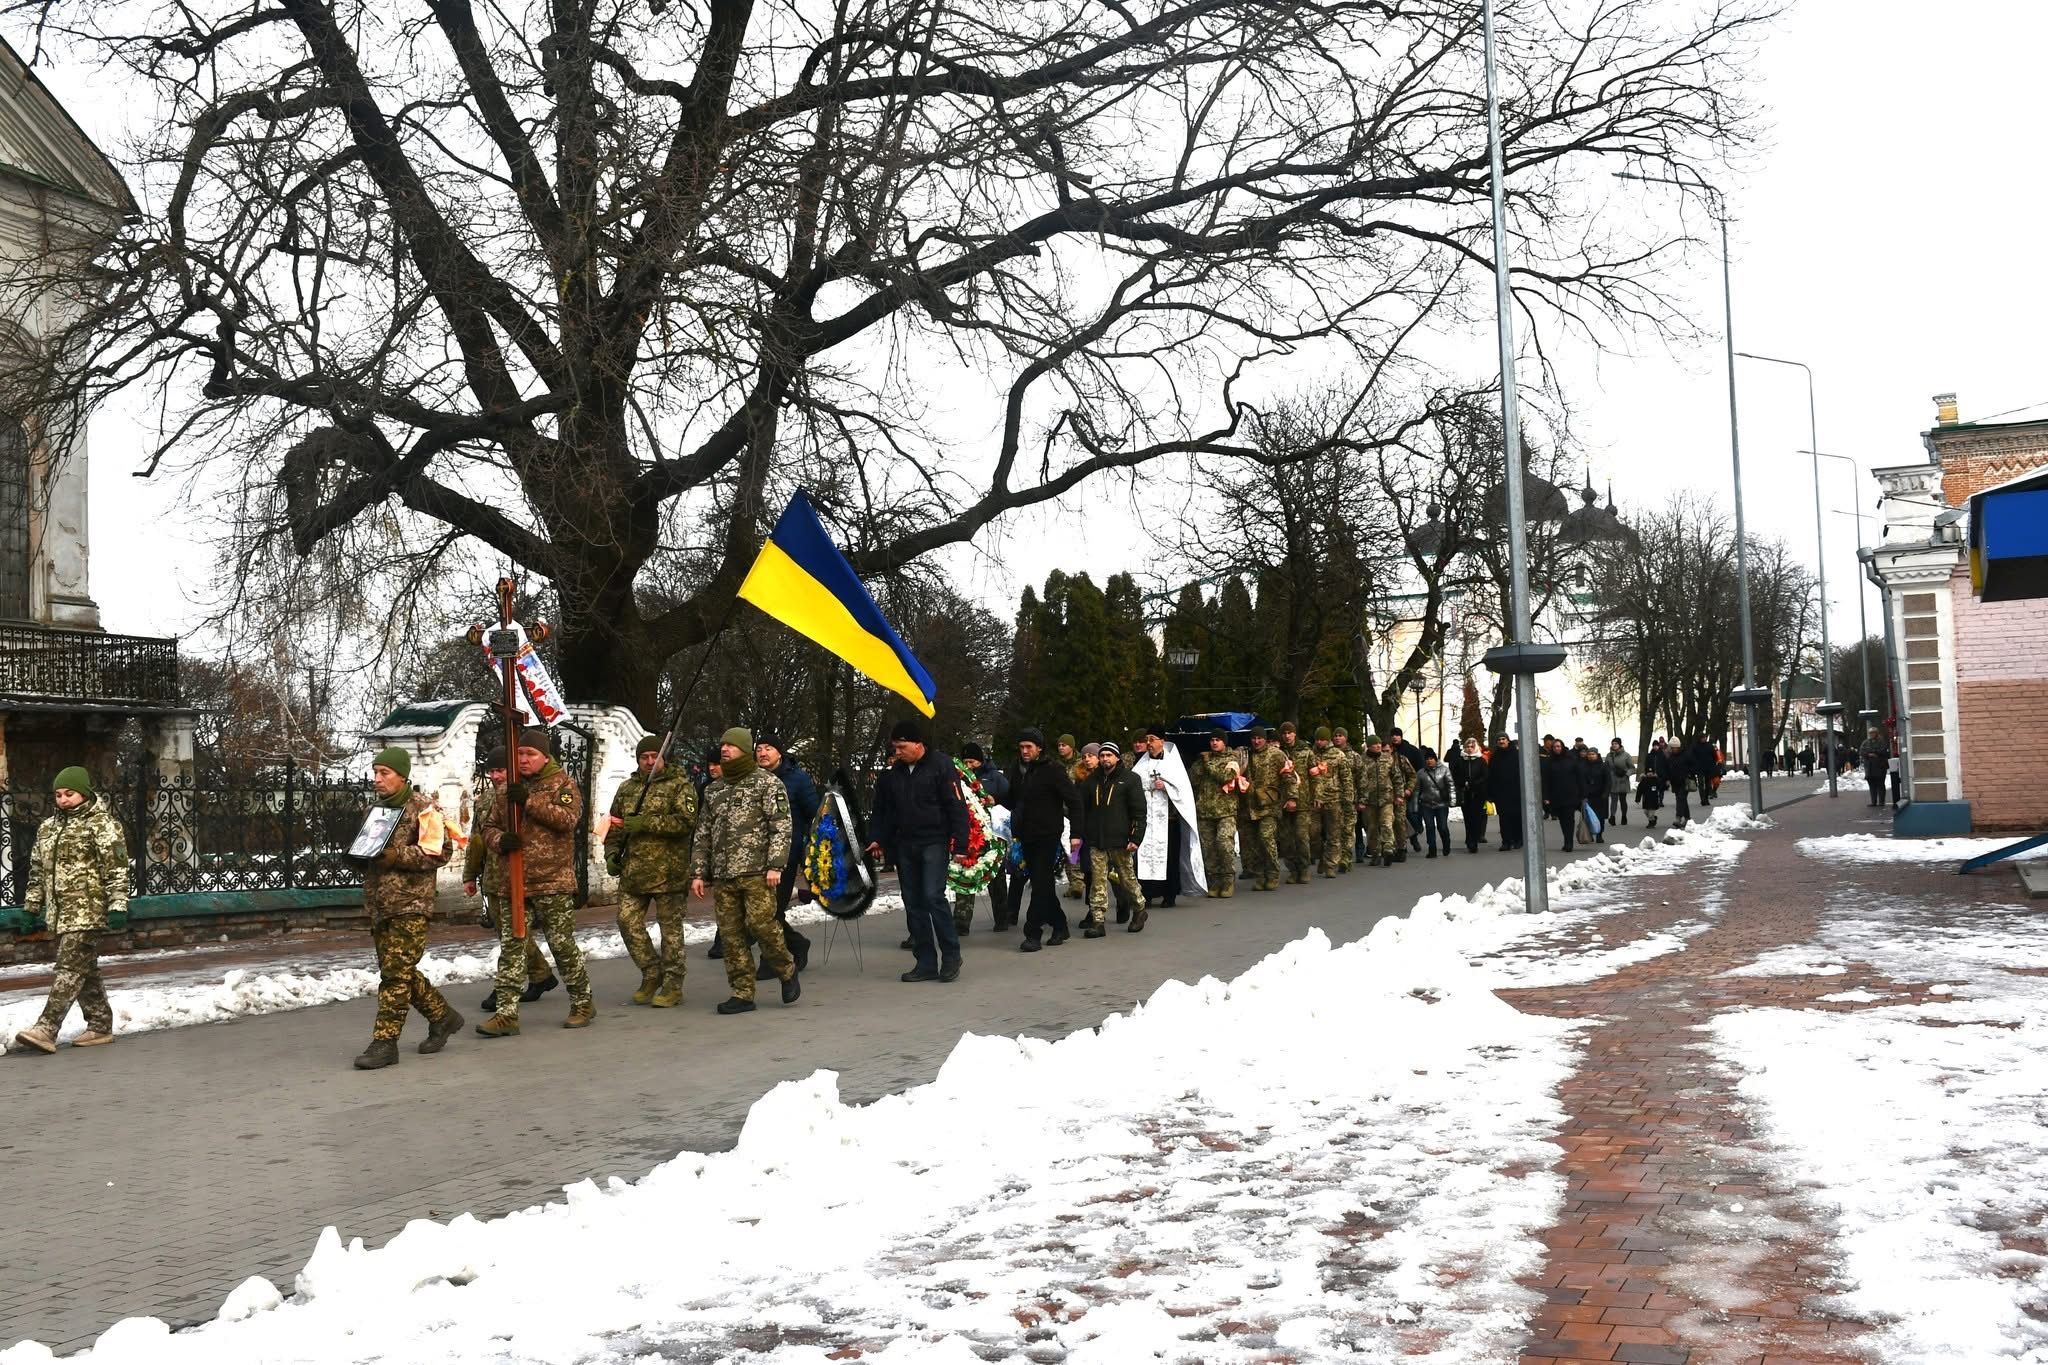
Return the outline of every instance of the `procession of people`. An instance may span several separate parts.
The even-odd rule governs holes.
[[[957,761],[931,744],[920,720],[897,722],[864,835],[841,829],[842,854],[896,870],[908,931],[906,983],[958,981],[979,897],[986,894],[996,931],[1016,930],[1024,953],[1062,946],[1075,935],[1063,900],[1080,900],[1080,937],[1139,932],[1183,896],[1222,898],[1344,876],[1354,869],[1453,856],[1450,811],[1458,811],[1466,854],[1481,853],[1496,818],[1499,852],[1522,848],[1521,751],[1505,733],[1488,748],[1469,736],[1447,757],[1408,741],[1397,727],[1354,748],[1344,726],[1213,728],[1191,763],[1162,727],[1084,743],[1025,727],[1006,766],[967,743]],[[368,1070],[392,1066],[410,1013],[427,1021],[418,1053],[439,1053],[467,1021],[420,971],[442,867],[460,855],[461,884],[499,940],[497,971],[474,1034],[495,1041],[521,1033],[520,1008],[560,985],[570,1001],[564,1028],[590,1027],[598,1010],[575,925],[577,834],[585,819],[581,790],[557,760],[548,728],[529,724],[484,759],[487,781],[464,848],[433,801],[412,786],[409,751],[386,747],[370,761],[376,799],[350,852],[359,863],[380,981],[370,1043],[354,1064]],[[787,921],[790,904],[826,890],[808,883],[811,869],[834,866],[809,847],[822,796],[779,736],[730,727],[707,756],[701,791],[655,735],[638,741],[634,767],[598,824],[606,867],[617,880],[619,934],[640,978],[629,1004],[667,1010],[684,1002],[686,902],[711,902],[728,990],[718,1015],[755,1011],[757,981],[774,980],[782,1004],[798,1002],[810,943]],[[79,1046],[111,1042],[114,1022],[97,966],[97,939],[127,902],[128,854],[120,822],[95,795],[83,767],[58,774],[54,813],[38,831],[30,864],[29,903],[42,908],[58,941],[56,978],[43,1017],[15,1038],[22,1047],[49,1053],[74,1002],[87,1017]],[[1639,768],[1618,737],[1606,748],[1544,735],[1538,761],[1542,813],[1557,821],[1564,851],[1629,822],[1631,795],[1650,829],[1672,799],[1677,826],[1692,819],[1691,799],[1710,803],[1723,771],[1717,745],[1656,738]]]

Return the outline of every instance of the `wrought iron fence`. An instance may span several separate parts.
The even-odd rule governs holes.
[[[149,895],[359,886],[360,870],[343,856],[376,793],[365,780],[333,780],[288,764],[250,777],[220,778],[166,777],[149,767],[97,788],[97,795],[123,823],[131,858],[131,894]],[[49,791],[15,792],[0,787],[0,897],[13,906],[22,903],[37,825],[55,809]]]
[[[12,624],[0,626],[0,696],[119,702],[156,706],[176,706],[179,701],[177,644],[175,639],[130,636]]]

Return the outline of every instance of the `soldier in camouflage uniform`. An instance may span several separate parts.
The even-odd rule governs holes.
[[[755,972],[751,957],[742,947],[750,940],[760,947],[762,969],[780,980],[783,1003],[795,1003],[801,992],[797,971],[777,918],[774,890],[789,860],[793,823],[786,787],[779,779],[758,767],[752,733],[736,726],[723,734],[718,795],[707,801],[693,850],[691,893],[701,899],[709,882],[714,892],[719,932],[728,949],[725,960],[731,997],[717,1006],[719,1014],[735,1014],[754,1010]]]
[[[1238,796],[1244,784],[1242,755],[1227,749],[1227,733],[1220,728],[1211,728],[1207,752],[1198,758],[1190,773],[1209,896],[1223,898],[1234,897],[1236,881],[1237,821]]]
[[[87,1027],[73,1045],[90,1046],[113,1042],[113,1016],[98,968],[98,939],[110,926],[111,915],[126,912],[129,887],[129,861],[122,828],[105,804],[94,795],[87,770],[70,766],[59,773],[53,785],[56,810],[37,830],[30,863],[24,911],[45,923],[56,939],[55,976],[39,1022],[15,1035],[17,1044],[46,1053],[54,1052],[60,1028],[74,1001],[82,1007]]]
[[[1384,749],[1381,736],[1369,736],[1359,789],[1367,841],[1367,864],[1379,867],[1391,865],[1395,842],[1394,805],[1398,798],[1398,781],[1394,757]]]
[[[695,789],[682,773],[669,770],[660,754],[662,739],[650,734],[636,745],[636,774],[622,783],[609,808],[605,841],[607,868],[620,882],[618,925],[629,956],[642,973],[641,984],[631,998],[633,1004],[667,1008],[681,1004],[686,970],[683,925],[692,835],[697,825],[698,802]],[[650,910],[659,924],[661,938],[658,953],[646,927]]]
[[[1120,761],[1122,756],[1115,741],[1100,742],[1097,769],[1082,791],[1084,834],[1091,866],[1089,907],[1083,937],[1100,938],[1106,935],[1107,904],[1112,892],[1119,902],[1118,921],[1127,924],[1127,932],[1142,932],[1149,915],[1136,871],[1134,853],[1143,840],[1148,816],[1147,801],[1138,777]]]
[[[491,788],[480,801],[471,822],[471,836],[464,850],[463,875],[465,896],[484,895],[484,909],[480,921],[484,928],[496,930],[498,914],[506,913],[508,886],[503,857],[482,834],[493,808],[501,801],[507,774],[507,757],[502,744],[486,755],[486,776]],[[521,998],[524,1003],[532,1003],[560,984],[538,945],[530,936],[526,943],[527,986]],[[482,1009],[496,1011],[496,984],[482,1002]]]
[[[1239,827],[1246,869],[1257,876],[1256,889],[1266,891],[1277,889],[1282,874],[1278,842],[1278,827],[1285,795],[1293,789],[1293,779],[1284,772],[1286,757],[1274,742],[1275,732],[1269,728],[1255,733],[1245,763],[1246,788],[1242,794],[1242,813]]]
[[[1314,833],[1320,876],[1334,880],[1344,847],[1350,843],[1346,813],[1352,805],[1347,798],[1350,790],[1349,765],[1331,743],[1331,729],[1320,725],[1315,732],[1310,770],[1314,817]]]
[[[1406,818],[1407,803],[1413,799],[1416,791],[1416,766],[1402,750],[1401,744],[1396,740],[1389,740],[1386,746],[1393,766],[1395,789],[1393,814],[1395,830],[1391,862],[1405,862],[1415,828]]]
[[[1315,765],[1314,749],[1300,741],[1296,724],[1292,720],[1281,723],[1279,743],[1289,772],[1295,779],[1294,789],[1283,799],[1281,820],[1281,844],[1289,869],[1288,881],[1294,885],[1308,882],[1307,870],[1314,853],[1314,802],[1316,793],[1309,770]]]
[[[521,728],[515,758],[519,779],[509,784],[482,831],[504,855],[523,851],[527,939],[538,927],[546,937],[572,1004],[564,1028],[584,1028],[593,1022],[595,1011],[590,981],[575,935],[575,834],[583,814],[582,798],[573,778],[553,758],[553,739],[544,728]],[[510,907],[497,918],[501,948],[498,969],[497,1011],[476,1030],[490,1039],[516,1035],[526,959],[526,941],[514,934]],[[515,836],[508,827],[508,810],[516,805],[521,813],[521,830]]]
[[[1363,765],[1363,751],[1351,748],[1346,727],[1338,726],[1333,729],[1333,747],[1343,760],[1346,790],[1341,803],[1343,841],[1338,866],[1339,873],[1348,873],[1355,860],[1360,812],[1359,784]]]
[[[437,1053],[465,1021],[417,968],[426,948],[428,923],[435,901],[436,874],[452,851],[443,819],[431,800],[409,786],[410,756],[404,749],[390,746],[373,758],[372,777],[382,806],[404,812],[385,847],[365,866],[362,895],[371,922],[380,975],[372,1042],[353,1064],[359,1069],[377,1069],[397,1063],[397,1042],[410,1009],[416,1009],[428,1020],[429,1032],[417,1049],[423,1054]]]

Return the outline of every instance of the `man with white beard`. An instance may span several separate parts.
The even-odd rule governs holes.
[[[1133,768],[1147,800],[1146,834],[1137,852],[1137,871],[1148,901],[1157,899],[1170,908],[1183,891],[1193,894],[1204,891],[1206,886],[1190,777],[1177,750],[1167,744],[1163,732],[1155,727],[1147,730],[1143,749]]]

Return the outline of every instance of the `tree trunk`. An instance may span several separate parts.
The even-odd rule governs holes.
[[[649,730],[663,730],[670,718],[659,713],[658,680],[667,660],[652,646],[632,592],[632,574],[621,571],[611,581],[618,584],[583,600],[571,585],[577,579],[556,580],[562,619],[557,628],[555,649],[561,675],[559,680],[568,701],[587,704],[609,704],[627,706]]]

